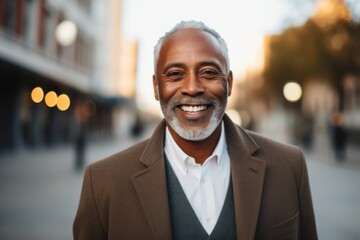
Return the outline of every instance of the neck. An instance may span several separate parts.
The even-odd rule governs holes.
[[[169,130],[171,134],[175,141],[182,150],[189,156],[193,157],[198,164],[203,164],[208,157],[212,154],[215,149],[220,138],[221,132],[221,122],[219,125],[209,137],[201,141],[191,141],[181,138],[169,125]]]

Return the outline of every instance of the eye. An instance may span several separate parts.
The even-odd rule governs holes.
[[[218,73],[216,72],[211,70],[207,70],[203,72],[203,74],[208,75],[213,75]]]
[[[218,71],[211,69],[203,69],[205,70],[201,71],[200,76],[208,79],[214,78],[218,76],[219,76],[219,75]]]
[[[166,74],[166,76],[172,79],[179,79],[183,77],[184,75],[184,73],[180,71],[170,71],[170,72]]]
[[[182,74],[183,73],[176,71],[172,71],[174,72],[171,72],[167,75],[170,76],[181,76]]]

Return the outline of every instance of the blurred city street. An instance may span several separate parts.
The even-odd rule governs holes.
[[[221,51],[227,65],[226,87],[230,97],[226,107],[226,114],[240,126],[279,141],[301,146],[306,156],[319,237],[324,240],[360,240],[360,0],[318,0],[186,1],[98,0],[0,0],[0,75],[4,82],[0,92],[0,240],[72,240],[72,226],[79,202],[85,166],[120,151],[150,135],[161,114],[158,101],[154,100],[154,89],[161,104],[166,103],[167,85],[160,83],[162,76],[158,76],[162,45],[167,37],[158,39],[179,22],[185,20],[197,20],[219,32]],[[200,68],[195,71],[198,75],[182,73],[170,99],[177,100],[177,90],[182,97],[190,94],[182,89],[188,85],[186,79],[196,79],[194,98],[199,96],[210,99],[220,96],[211,81],[202,81]],[[180,63],[185,73],[191,68]],[[223,17],[214,19],[214,13]]]
[[[82,181],[83,171],[77,173],[74,169],[74,150],[72,145],[56,147],[52,149],[24,150],[11,154],[4,154],[0,156],[0,194],[1,198],[0,213],[0,239],[13,240],[72,240],[72,225],[78,204]],[[360,239],[360,210],[359,206],[360,198],[360,166],[354,162],[341,164],[335,162],[325,148],[319,147],[315,152],[307,154],[307,159],[319,235],[319,239],[330,240],[353,240]],[[139,140],[126,138],[102,141],[96,141],[89,143],[86,153],[88,164],[123,149]]]

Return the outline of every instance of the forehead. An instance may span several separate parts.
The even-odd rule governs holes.
[[[193,41],[197,41],[212,42],[218,44],[219,44],[217,40],[213,35],[208,32],[204,30],[192,28],[188,28],[186,29],[182,29],[175,32],[169,35],[165,41],[164,46],[166,43],[169,44],[179,41],[180,42]]]
[[[158,63],[160,64],[164,61],[185,57],[191,58],[196,54],[197,57],[209,57],[221,59],[221,61],[225,61],[225,57],[222,55],[220,44],[216,38],[208,32],[198,29],[193,29],[183,29],[171,34],[164,42],[164,43],[160,50],[159,59]]]

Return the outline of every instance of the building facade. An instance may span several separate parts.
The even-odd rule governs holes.
[[[84,126],[89,137],[105,137],[111,135],[113,131],[113,114],[117,107],[128,101],[111,88],[113,79],[102,73],[97,64],[109,60],[113,56],[101,54],[103,61],[99,61],[99,49],[104,50],[107,43],[99,40],[103,33],[107,32],[106,37],[119,37],[111,35],[111,31],[106,28],[108,19],[104,13],[111,8],[111,1],[75,0],[0,0],[0,71],[2,83],[0,90],[0,151],[13,150],[25,147],[51,146],[56,144],[69,143],[73,142]],[[59,24],[65,21],[69,21],[75,25],[75,38],[71,44],[63,45],[56,36]],[[65,107],[60,104],[65,98]],[[121,8],[115,13],[119,16]],[[107,53],[111,52],[108,46]]]

